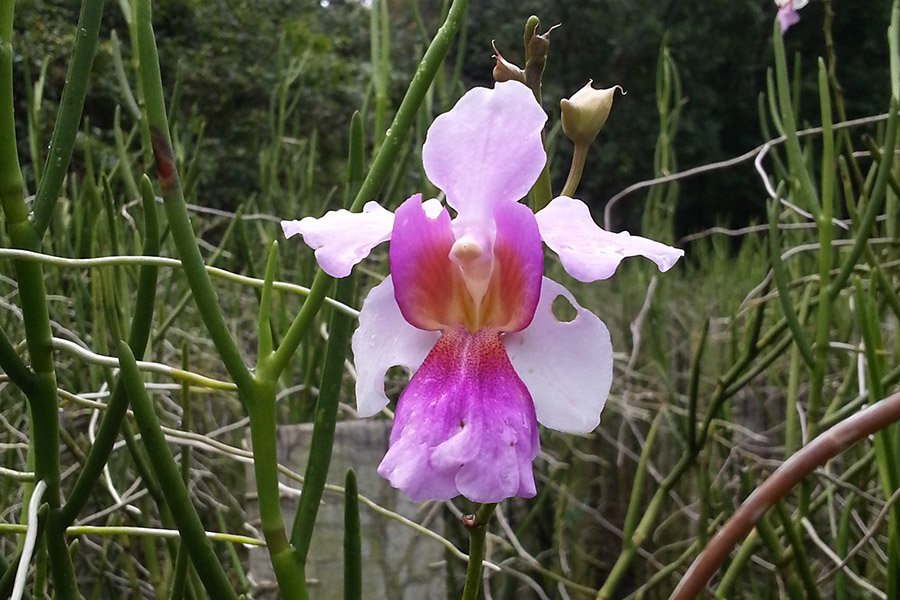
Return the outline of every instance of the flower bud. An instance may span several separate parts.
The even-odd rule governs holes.
[[[561,100],[561,112],[562,128],[566,136],[576,144],[590,144],[596,137],[605,124],[612,106],[614,93],[617,89],[624,94],[622,88],[617,85],[607,89],[598,90],[591,87],[591,80],[586,85],[569,98]]]
[[[503,82],[513,80],[525,84],[525,72],[519,67],[503,58],[501,54],[492,39],[492,45],[494,53],[492,57],[495,59],[495,65],[492,72],[495,82]]]

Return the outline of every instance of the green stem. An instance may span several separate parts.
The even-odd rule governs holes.
[[[275,390],[276,378],[268,382],[262,379],[254,384],[254,391],[247,406],[249,416],[254,470],[259,507],[261,526],[281,594],[287,600],[304,600],[308,597],[302,564],[296,559],[285,532],[280,500],[275,429],[276,425],[275,400]]]
[[[581,143],[575,143],[573,157],[568,176],[560,196],[572,197],[575,193],[578,185],[582,176],[584,166],[586,161],[589,144]]]
[[[71,525],[86,502],[110,455],[119,432],[128,407],[127,395],[120,375],[117,379],[95,439],[86,461],[62,510],[64,525]],[[155,301],[158,267],[151,265],[141,265],[138,287],[129,336],[129,345],[134,355],[139,359],[143,357],[149,337]],[[152,185],[145,175],[141,183],[144,218],[144,238],[143,255],[148,256],[159,256],[159,231]]]
[[[812,350],[807,339],[791,299],[787,276],[781,257],[780,233],[778,229],[778,214],[779,206],[777,201],[773,201],[769,208],[769,233],[768,237],[773,276],[778,292],[779,301],[797,346],[803,359],[812,371],[815,367],[815,361]]]
[[[351,468],[346,474],[345,483],[344,541],[344,600],[362,600],[362,576],[361,553],[360,524],[357,484],[354,472]]]
[[[187,550],[206,588],[213,598],[225,600],[237,598],[206,534],[195,507],[192,503],[187,488],[162,431],[152,403],[146,393],[136,362],[129,346],[124,341],[119,344],[119,353],[122,377],[132,406],[144,446],[153,458],[152,467],[165,494],[172,516],[181,535],[182,543]]]
[[[103,10],[104,0],[83,0],[77,27],[73,52],[68,69],[49,150],[35,199],[33,225],[39,237],[43,236],[58,198],[60,189],[69,165],[81,119],[89,78],[96,49]]]
[[[850,253],[846,257],[837,276],[832,280],[828,295],[829,300],[834,300],[843,288],[850,276],[869,239],[869,233],[882,207],[886,194],[886,186],[891,173],[892,161],[884,159],[879,163],[871,193],[867,202],[866,210],[859,223],[859,229]],[[886,128],[885,139],[882,155],[887,156],[892,156],[896,145],[898,129],[898,99],[892,99],[890,103],[889,116]]]
[[[785,146],[787,153],[790,173],[792,178],[796,178],[799,188],[800,195],[805,201],[806,208],[818,216],[821,211],[815,188],[804,160],[798,137],[793,105],[791,98],[783,40],[776,20],[773,32],[773,43],[775,59],[776,86],[781,119],[786,139]]]
[[[59,427],[56,380],[48,306],[42,268],[39,264],[17,260],[14,262],[25,329],[25,334],[34,377],[28,397],[31,409],[31,451],[34,458],[35,479],[47,483],[45,498],[50,510],[50,518],[56,519],[60,500]],[[40,250],[40,238],[28,220],[28,213],[24,200],[24,187],[18,160],[16,145],[12,77],[12,26],[14,11],[14,2],[3,2],[0,6],[0,201],[7,220],[7,228],[12,247],[36,252]],[[54,527],[52,533],[46,533],[48,551],[57,559],[50,563],[58,596],[64,600],[79,597],[71,561],[62,534]]]
[[[460,600],[477,600],[482,578],[483,564],[485,553],[485,547],[488,522],[493,514],[496,504],[484,504],[479,508],[471,522],[466,525],[469,529],[470,538],[467,569],[464,589]]]
[[[315,415],[315,421],[303,486],[292,530],[291,539],[297,559],[302,563],[306,562],[314,526],[326,480],[332,452],[345,361],[349,340],[355,321],[338,311],[333,311],[330,322],[329,333]],[[339,301],[352,302],[356,287],[356,278],[352,275],[338,281],[335,294]]]
[[[148,122],[151,130],[152,146],[158,178],[172,235],[201,316],[212,339],[230,375],[244,396],[253,389],[253,379],[227,326],[218,303],[218,298],[207,273],[187,211],[175,163],[169,132],[157,50],[151,20],[151,0],[141,0],[137,2],[136,21],[140,73]]]
[[[15,348],[7,337],[5,331],[0,330],[0,366],[10,379],[23,393],[27,394],[31,391],[33,384],[33,375],[30,370],[21,359]]]

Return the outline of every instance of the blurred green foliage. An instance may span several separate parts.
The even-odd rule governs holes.
[[[544,29],[559,22],[564,26],[552,34],[551,55],[545,75],[544,106],[555,120],[559,98],[571,95],[591,77],[597,86],[623,85],[629,95],[617,97],[611,118],[590,157],[578,195],[596,206],[630,183],[653,176],[652,155],[659,129],[654,86],[659,48],[665,37],[682,79],[685,101],[676,142],[680,169],[734,156],[764,141],[758,120],[757,95],[765,86],[765,68],[770,62],[769,34],[775,10],[771,0],[720,0],[710,1],[602,0],[586,3],[529,0],[513,3],[491,0],[471,5],[466,40],[459,49],[465,85],[490,85],[492,38],[508,60],[521,63],[522,25],[528,13],[540,16]],[[177,121],[196,131],[206,123],[198,157],[200,200],[210,206],[233,208],[263,189],[256,157],[270,144],[273,97],[292,59],[302,61],[294,85],[296,106],[283,129],[291,135],[282,144],[299,143],[317,132],[317,193],[324,195],[341,180],[346,126],[353,111],[370,102],[369,10],[353,0],[265,0],[249,3],[238,0],[161,0],[156,3],[155,17],[165,84],[176,95]],[[838,3],[833,30],[838,53],[838,78],[847,91],[849,118],[880,112],[886,104],[887,50],[882,35],[889,18],[889,3],[871,3],[864,12]],[[74,34],[77,6],[60,0],[20,0],[17,4],[17,77],[36,80],[43,60],[49,61],[43,114],[54,115]],[[736,169],[683,181],[676,229],[682,234],[719,222],[742,223],[761,216],[764,196],[751,170]],[[390,3],[391,106],[397,106],[423,43],[419,17],[430,31],[444,9],[438,0],[413,3],[399,0]],[[127,25],[117,2],[109,1],[85,115],[97,135],[110,141],[114,106],[121,101],[113,71],[109,39],[112,29],[127,41]],[[787,51],[810,57],[825,54],[822,2],[813,2],[802,11],[802,21],[786,35]],[[556,191],[565,177],[570,146],[561,139],[553,171]],[[803,103],[816,103],[812,59],[804,61]],[[634,201],[618,215],[617,225],[634,227],[641,221]],[[52,119],[41,119],[42,140],[48,140]],[[814,104],[803,113],[816,115]],[[21,123],[26,115],[22,97]]]

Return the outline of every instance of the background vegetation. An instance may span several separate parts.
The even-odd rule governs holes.
[[[752,160],[635,191],[615,206],[612,225],[685,246],[688,259],[664,276],[636,258],[608,282],[576,288],[578,299],[607,322],[617,351],[614,389],[600,429],[584,438],[543,432],[537,499],[505,503],[488,558],[503,570],[487,570],[484,598],[665,598],[710,537],[782,460],[848,416],[898,389],[900,255],[897,240],[897,169],[880,159],[897,151],[886,120],[892,85],[886,33],[892,12],[887,2],[866,7],[813,0],[784,39],[786,52],[776,84],[772,39],[773,5],[768,0],[474,3],[379,198],[389,208],[428,185],[418,155],[428,124],[468,87],[490,84],[492,39],[507,59],[521,63],[522,26],[529,13],[564,26],[552,33],[543,104],[556,124],[559,101],[592,77],[596,84],[625,86],[590,157],[579,191],[602,224],[605,201],[632,183],[737,156],[781,134],[828,122],[822,107],[833,106],[833,119],[875,117],[838,135],[831,151],[819,133],[764,150],[758,172]],[[363,113],[367,156],[373,154],[448,3],[395,1],[375,13],[355,2],[166,0],[154,4],[154,21],[176,157],[205,262],[228,270],[216,283],[223,312],[245,355],[253,355],[259,290],[233,275],[262,276],[269,242],[279,237],[277,219],[320,214],[344,201],[349,123],[354,110]],[[63,489],[79,474],[114,377],[108,361],[132,318],[153,320],[147,360],[227,380],[180,269],[162,269],[153,317],[134,314],[135,264],[87,268],[71,259],[140,254],[148,218],[139,202],[140,176],[154,173],[142,140],[136,58],[122,2],[107,2],[76,151],[42,251],[64,260],[45,267],[60,389]],[[720,572],[710,593],[725,598],[898,597],[896,424],[820,469],[778,506]],[[190,388],[158,372],[148,383],[207,530],[244,533],[245,413],[234,393],[195,380]],[[15,3],[14,78],[17,143],[29,195],[40,181],[76,29],[77,11],[73,3],[23,0]],[[81,592],[88,597],[168,597],[180,571],[174,542],[110,531],[80,538],[75,557]],[[97,485],[77,524],[173,526],[127,424],[109,464],[110,478],[128,489]],[[0,485],[0,558],[16,555],[27,473],[28,419],[24,397],[6,377],[0,385]],[[328,311],[323,311],[279,382],[278,423],[311,421],[321,379]],[[0,326],[24,355],[22,304],[10,259],[0,257]],[[300,244],[279,246],[280,280],[303,286],[313,281],[313,257]],[[272,328],[277,342],[299,310],[303,294],[284,287],[274,297]],[[249,590],[240,544],[215,546],[235,589]],[[554,190],[559,190],[568,168],[570,143],[551,127]],[[472,509],[460,500],[438,508],[447,518],[446,539],[464,550],[466,538],[455,517]],[[459,597],[465,566],[448,550],[448,598]],[[358,269],[362,290],[388,271],[384,255]],[[48,582],[45,548],[36,561],[34,598]],[[187,597],[204,598],[203,582],[189,569]],[[163,212],[162,256],[177,256]],[[352,416],[352,376],[345,372],[341,399]],[[712,225],[742,226],[763,225],[724,235]],[[397,393],[405,376],[391,376]],[[822,79],[832,65],[837,80]],[[118,493],[135,508],[123,510]]]

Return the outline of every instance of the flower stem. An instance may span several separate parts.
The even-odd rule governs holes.
[[[568,176],[560,196],[573,197],[582,176],[583,170],[587,155],[588,148],[588,144],[582,143],[575,143],[573,157]]]
[[[496,506],[495,502],[482,505],[470,521],[465,521],[466,525],[470,532],[470,538],[467,570],[465,584],[461,600],[477,600],[481,582],[487,530],[487,526]]]

